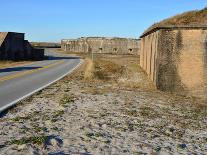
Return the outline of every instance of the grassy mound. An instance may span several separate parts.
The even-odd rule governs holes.
[[[145,31],[145,33],[148,32],[157,27],[170,26],[207,26],[207,8],[205,8],[201,10],[196,10],[187,12],[180,14],[177,15],[164,20],[158,23],[153,24],[152,26]]]

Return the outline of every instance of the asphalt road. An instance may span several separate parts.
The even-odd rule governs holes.
[[[50,57],[49,58],[48,60],[39,61],[25,65],[8,68],[2,69],[0,69],[0,112],[4,111],[5,110],[15,104],[19,101],[25,98],[46,87],[60,79],[70,73],[81,64],[82,60],[76,57],[71,57],[67,55],[62,55],[52,52],[51,52],[46,54]]]

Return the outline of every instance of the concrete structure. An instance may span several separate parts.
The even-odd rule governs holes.
[[[24,33],[5,32],[0,32],[0,60],[39,60],[44,58],[44,50],[42,49],[34,49],[27,40],[24,40]]]
[[[90,37],[88,38],[81,38],[73,40],[69,40],[65,39],[61,41],[61,48],[65,51],[71,52],[86,53],[102,53],[121,54],[134,54],[138,55],[139,53],[140,46],[139,42],[140,43],[138,39],[134,39],[118,38],[113,38],[95,37]]]
[[[184,26],[175,27],[169,26],[164,27],[157,27],[151,30],[144,33],[141,37],[141,42],[140,63],[141,67],[146,71],[150,78],[159,89],[167,91],[189,94],[196,96],[207,97],[207,33],[207,26],[196,26],[192,27]]]
[[[60,43],[50,42],[30,42],[31,45],[36,48],[61,48],[61,44]]]

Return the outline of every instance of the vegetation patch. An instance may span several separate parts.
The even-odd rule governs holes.
[[[65,94],[61,100],[60,99],[59,105],[64,106],[62,107],[67,107],[69,104],[74,102],[75,100],[75,96],[73,95],[69,95]]]
[[[39,133],[37,132],[43,132],[41,131],[46,132],[49,130],[45,127],[34,126],[34,127],[35,132]]]
[[[97,57],[93,62],[91,59],[87,58],[88,63],[87,64],[84,76],[85,81],[86,80],[95,80],[108,81],[112,79],[116,80],[118,76],[119,77],[122,74],[124,70],[124,66],[121,66],[117,64],[112,61],[110,61],[100,58]]]
[[[138,116],[138,111],[134,109],[127,109],[129,110],[125,110],[125,114],[129,116],[138,117],[139,115]]]
[[[87,58],[86,60],[87,64],[84,75],[84,79],[87,80],[89,80],[93,79],[94,76],[93,72],[94,74],[94,64],[91,59]]]
[[[31,144],[41,145],[43,144],[47,141],[48,137],[49,136],[36,136],[32,137],[24,137],[18,140],[15,139],[5,143],[8,145],[11,145],[16,144],[16,145]]]
[[[153,24],[152,26],[145,31],[145,33],[150,31],[157,27],[166,26],[185,26],[185,25],[189,26],[202,25],[200,26],[204,25],[205,26],[207,22],[207,8],[203,8],[205,9],[199,10],[190,11],[180,14],[179,14],[164,20],[158,23]]]
[[[39,115],[40,112],[38,111],[34,111],[36,112],[30,113],[26,116],[19,116],[12,119],[11,120],[15,122],[24,121],[25,120],[34,119],[35,117],[35,116]]]
[[[139,112],[141,116],[152,119],[155,118],[159,117],[159,116],[158,112],[154,110],[154,108],[143,106],[142,105],[139,109]]]
[[[54,122],[57,122],[59,117],[62,117],[65,112],[63,111],[65,110],[57,110],[59,111],[55,111],[52,116],[52,120],[50,121]]]

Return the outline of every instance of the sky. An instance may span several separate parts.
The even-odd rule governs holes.
[[[61,39],[70,39],[82,37],[97,36],[116,37],[139,38],[143,31],[153,24],[171,16],[191,10],[201,9],[207,7],[207,0],[0,0],[0,31],[3,32],[9,31],[14,32],[22,32],[26,34],[26,38],[30,41],[60,42]]]

